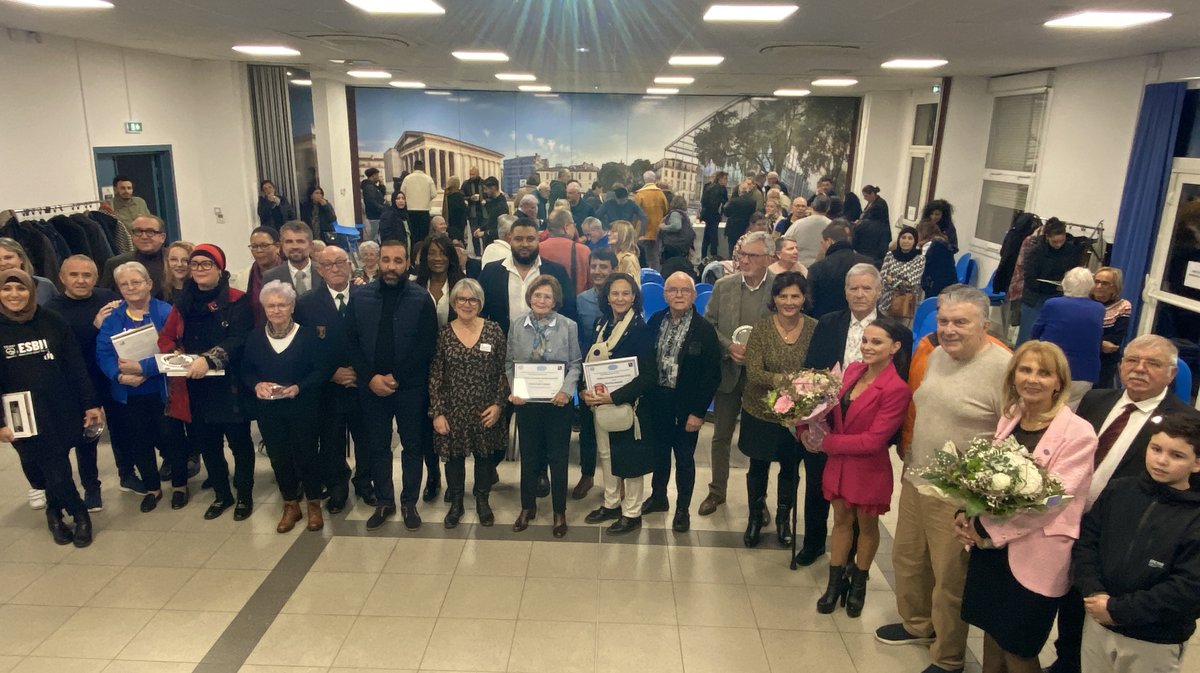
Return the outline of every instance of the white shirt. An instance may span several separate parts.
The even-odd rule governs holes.
[[[855,320],[852,312],[850,319],[844,350],[843,358],[841,362],[843,369],[853,362],[862,361],[861,344],[865,327],[877,319],[877,310],[873,309],[868,315],[861,320]]]
[[[340,294],[343,298],[343,305],[348,306],[350,301],[350,288],[349,286],[339,291],[332,288],[326,285],[326,287],[333,301],[334,305],[336,309],[338,306],[337,296]]]
[[[294,324],[288,334],[281,338],[274,338],[271,334],[269,325],[264,327],[268,337],[268,343],[276,353],[281,353],[290,346],[299,330],[299,324]]]
[[[289,273],[292,280],[293,287],[298,289],[298,277],[301,273],[305,273],[306,289],[310,290],[314,287],[312,270],[314,265],[310,262],[303,268],[296,268],[289,260],[288,266]],[[301,294],[298,290],[298,294]]]
[[[449,320],[449,312],[450,304],[448,280],[443,282],[441,290],[442,294],[440,299],[434,298],[435,307],[437,316],[439,328],[445,326]],[[429,292],[432,299],[434,294]]]
[[[430,211],[432,203],[436,197],[437,189],[433,179],[422,171],[415,171],[406,176],[401,186],[401,191],[405,192],[407,206],[410,211]]]
[[[510,324],[530,310],[525,300],[527,289],[540,274],[541,257],[537,258],[526,276],[522,279],[511,255],[502,261],[502,265],[508,272],[508,295],[509,299],[508,318]]]
[[[1123,394],[1108,415],[1097,433],[1099,437],[1124,410],[1125,406],[1132,403],[1138,408],[1130,414],[1128,422],[1101,463],[1095,469],[1088,495],[1087,506],[1088,510],[1107,485],[1128,451],[1133,440],[1142,429],[1154,411],[1169,393],[1169,386],[1157,396],[1135,403],[1129,397],[1127,392]]]
[[[511,258],[511,246],[506,240],[499,239],[492,242],[484,249],[481,259],[481,266],[485,266],[489,263]]]

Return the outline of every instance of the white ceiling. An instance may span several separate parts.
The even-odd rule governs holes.
[[[342,78],[346,68],[329,64],[328,59],[369,59],[401,79],[423,81],[431,88],[515,90],[517,83],[494,80],[495,71],[531,72],[558,91],[643,92],[655,75],[684,73],[697,77],[694,85],[681,87],[681,94],[769,94],[777,88],[803,86],[817,76],[849,75],[861,80],[856,88],[819,90],[820,94],[922,87],[945,75],[995,75],[1200,46],[1200,2],[1185,0],[1128,0],[1123,4],[1098,6],[1075,0],[800,0],[800,10],[780,24],[715,24],[702,21],[708,0],[440,0],[447,14],[433,17],[371,16],[339,0],[113,0],[115,9],[86,11],[40,10],[0,0],[0,25],[192,58],[284,63]],[[1125,31],[1056,30],[1041,26],[1046,20],[1088,8],[1168,10],[1175,16],[1167,21]],[[879,63],[895,57],[941,57],[950,65],[927,73],[898,73],[881,70]],[[229,47],[246,43],[285,44],[301,50],[302,56],[283,60],[241,57]],[[508,64],[469,64],[456,61],[449,52],[467,48],[503,49],[512,57]],[[727,58],[716,68],[670,68],[666,59],[674,53],[718,52]]]

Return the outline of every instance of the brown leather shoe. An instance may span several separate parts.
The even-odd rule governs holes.
[[[308,515],[307,530],[312,531],[318,531],[322,529],[324,524],[323,519],[320,500],[308,500],[307,505]]]
[[[277,526],[277,533],[284,533],[290,532],[294,528],[295,524],[303,518],[299,506],[299,501],[285,501],[281,520]]]
[[[566,535],[568,528],[566,521],[565,513],[555,513],[553,516],[553,522],[552,533],[555,538],[561,538]]]
[[[534,509],[522,509],[512,527],[514,532],[521,532],[527,529],[530,521],[536,518],[537,511],[535,507]]]
[[[581,476],[578,482],[571,493],[573,499],[578,500],[584,499],[594,485],[594,476]]]
[[[718,506],[725,503],[725,498],[712,493],[710,493],[701,504],[698,509],[698,514],[702,516],[708,516],[714,513]]]

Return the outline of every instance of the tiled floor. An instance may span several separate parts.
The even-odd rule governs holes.
[[[873,629],[897,618],[889,577],[890,535],[886,535],[861,619],[816,614],[814,604],[826,577],[825,563],[791,572],[770,530],[757,550],[740,546],[746,508],[740,469],[732,477],[729,502],[711,517],[692,516],[693,532],[681,536],[669,531],[670,513],[648,516],[637,538],[614,540],[581,520],[600,501],[598,488],[584,502],[568,501],[570,530],[566,540],[553,540],[544,516],[522,535],[508,528],[518,509],[516,463],[505,464],[492,500],[499,523],[489,530],[478,526],[470,499],[464,523],[454,531],[443,530],[444,503],[421,504],[425,525],[413,534],[394,522],[372,535],[362,529],[370,510],[362,505],[329,521],[321,533],[274,534],[279,499],[265,456],[258,459],[255,514],[246,522],[201,519],[211,494],[194,492],[194,503],[181,511],[138,512],[139,497],[105,486],[105,511],[94,516],[97,538],[89,550],[54,546],[39,513],[28,509],[23,478],[11,451],[0,456],[0,531],[0,671],[72,673],[338,673],[353,671],[578,673],[777,673],[808,670],[836,673],[919,672],[929,663],[923,647],[887,647],[874,641]],[[701,448],[696,504],[703,498],[708,480],[707,451]],[[972,631],[972,659],[981,649],[980,633]],[[1185,672],[1200,673],[1196,657],[1187,657]],[[114,485],[110,458],[101,476]],[[699,445],[707,448],[708,426]],[[884,517],[888,534],[895,519]]]

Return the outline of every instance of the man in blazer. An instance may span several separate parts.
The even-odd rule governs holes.
[[[651,316],[648,327],[656,345],[657,385],[645,394],[651,408],[659,410],[654,416],[650,436],[658,456],[652,479],[652,493],[641,509],[643,514],[670,510],[666,493],[671,471],[671,456],[674,451],[676,466],[677,503],[672,527],[677,533],[690,530],[690,504],[695,482],[695,450],[698,434],[721,379],[720,364],[723,352],[715,328],[695,311],[696,288],[694,280],[685,272],[677,272],[666,278],[664,293],[669,307]]]
[[[819,319],[828,313],[848,308],[842,286],[847,273],[854,265],[862,263],[872,263],[871,259],[854,251],[850,239],[850,231],[844,220],[829,223],[821,232],[824,257],[810,266],[808,278],[811,290],[811,315]]]
[[[1089,508],[1112,479],[1138,476],[1145,472],[1145,454],[1148,443],[1162,417],[1177,413],[1200,416],[1199,412],[1176,397],[1171,385],[1177,372],[1178,350],[1171,341],[1156,335],[1143,335],[1129,341],[1119,365],[1119,376],[1123,389],[1094,389],[1085,394],[1076,414],[1090,423],[1100,439],[1095,461],[1095,468],[1087,501]],[[1058,620],[1057,660],[1048,670],[1058,673],[1078,673],[1080,669],[1080,650],[1085,613],[1082,596],[1073,587],[1060,604]]]
[[[278,280],[294,287],[299,296],[310,290],[324,287],[324,280],[315,272],[310,256],[312,240],[312,231],[305,223],[298,221],[291,221],[284,224],[280,230],[282,252],[287,260],[286,264],[281,264],[263,274],[263,284]]]
[[[323,387],[321,406],[324,416],[318,439],[318,460],[323,472],[328,493],[327,509],[335,515],[344,509],[349,493],[349,483],[353,481],[355,493],[369,505],[376,504],[370,471],[369,444],[366,436],[356,377],[347,345],[347,316],[352,299],[349,280],[351,272],[350,261],[346,251],[334,246],[328,246],[317,256],[317,270],[324,282],[324,287],[315,288],[299,297],[296,303],[295,320],[302,325],[314,327],[337,368]],[[355,473],[353,479],[346,458],[347,432],[353,437],[355,454]]]
[[[572,320],[577,319],[575,294],[569,290],[574,287],[565,267],[552,261],[541,258],[539,254],[539,233],[535,223],[526,219],[518,219],[510,226],[509,239],[512,251],[511,256],[503,260],[486,264],[479,274],[479,281],[484,291],[485,301],[481,314],[486,318],[499,324],[506,335],[512,322],[530,310],[524,301],[525,291],[539,275],[546,274],[554,276],[563,288],[563,305],[559,312]]]
[[[738,343],[733,341],[734,332],[741,326],[754,325],[770,314],[768,303],[774,275],[767,268],[772,260],[769,252],[774,249],[768,232],[755,232],[746,236],[742,244],[741,272],[723,277],[715,284],[704,317],[716,329],[718,340],[722,347],[721,378],[714,400],[715,423],[711,446],[712,481],[709,485],[709,493],[698,509],[700,516],[710,515],[725,501],[729,470],[730,447],[740,411],[745,379],[744,367],[745,339]],[[764,508],[764,515],[769,521],[769,515]]]

